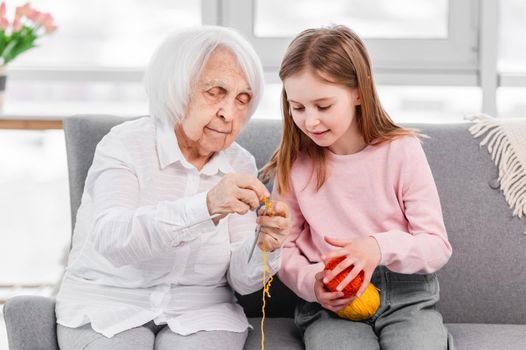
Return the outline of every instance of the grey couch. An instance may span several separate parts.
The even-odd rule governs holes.
[[[487,151],[481,148],[468,132],[469,124],[430,124],[408,125],[420,129],[431,137],[423,143],[441,198],[446,226],[454,251],[450,262],[440,271],[441,297],[439,308],[458,349],[526,349],[526,234],[526,220],[514,218],[496,184],[497,171]],[[20,296],[7,301],[4,310],[10,349],[56,349],[54,302],[51,298]],[[79,116],[66,119],[64,124],[69,168],[72,220],[80,202],[85,176],[92,159],[95,146],[104,134],[123,119],[110,116]],[[269,302],[266,326],[266,349],[302,349],[301,337],[295,328],[292,318],[297,297],[277,280],[272,287],[272,297]],[[237,141],[255,155],[259,168],[263,165],[279,142],[281,122],[275,121],[252,120]],[[260,345],[259,323],[260,319],[260,293],[238,297],[254,327],[247,341],[246,349],[258,349]]]

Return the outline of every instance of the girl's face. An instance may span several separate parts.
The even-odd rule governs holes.
[[[360,104],[358,88],[351,88],[338,84],[328,82],[307,70],[286,78],[283,83],[291,109],[292,116],[295,124],[320,147],[326,147],[334,153],[339,154],[353,153],[353,147],[359,139],[363,142],[355,121],[356,106]]]

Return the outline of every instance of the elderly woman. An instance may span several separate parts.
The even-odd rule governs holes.
[[[254,157],[233,141],[258,105],[263,87],[261,63],[248,42],[231,30],[218,27],[202,27],[182,32],[168,38],[155,53],[148,67],[145,80],[151,116],[129,121],[113,128],[98,145],[87,179],[74,233],[72,249],[56,305],[58,341],[61,349],[218,349],[242,349],[250,326],[234,295],[234,290],[241,294],[253,293],[262,286],[262,248],[266,247],[268,264],[274,274],[279,268],[281,246],[291,225],[288,211],[284,203],[274,202],[275,216],[257,216],[255,210],[263,198],[270,195],[258,178]],[[249,261],[256,222],[262,227],[254,257]]]

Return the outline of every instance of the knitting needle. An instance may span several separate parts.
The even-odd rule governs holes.
[[[255,229],[255,237],[251,247],[250,252],[248,259],[248,263],[250,262],[255,250],[256,245],[261,231],[261,225],[257,225]],[[256,214],[258,212],[262,205],[263,206],[265,207],[264,210],[263,215],[266,215],[267,210],[267,206],[265,204],[261,204],[256,210]],[[258,172],[259,175],[263,169],[259,169]]]
[[[223,214],[217,213],[216,213],[207,218],[193,223],[187,226],[177,229],[177,231],[182,230],[189,229],[194,227],[198,225],[215,219],[221,216]]]
[[[184,230],[190,229],[196,226],[214,219],[218,218],[224,214],[216,213],[207,218],[193,223],[184,227],[182,227],[178,228],[175,232],[177,233]]]
[[[261,231],[261,226],[262,225],[258,224],[255,229],[255,237],[251,247],[250,253],[248,259],[248,261],[249,263],[254,253],[255,249],[258,239],[259,235]],[[267,211],[267,208],[265,204],[260,204],[256,210],[256,214],[262,206],[263,207],[264,207],[262,215],[266,215]]]
[[[255,231],[255,237],[251,247],[250,253],[248,259],[248,261],[249,263],[254,253],[255,249],[258,239],[259,235],[261,231],[261,225],[257,225]]]

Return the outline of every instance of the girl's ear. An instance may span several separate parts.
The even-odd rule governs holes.
[[[358,90],[357,89],[354,97],[354,104],[355,106],[360,105],[361,105],[361,98],[360,94]]]

